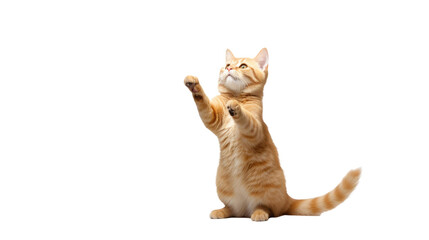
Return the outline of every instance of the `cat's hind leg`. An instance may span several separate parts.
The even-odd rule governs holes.
[[[254,221],[267,221],[269,219],[270,213],[269,214],[270,210],[268,208],[264,207],[257,207],[253,212],[251,216],[251,219]]]
[[[213,210],[210,214],[210,218],[213,219],[217,219],[228,218],[232,216],[231,210],[227,207],[225,206],[224,208],[216,210]]]

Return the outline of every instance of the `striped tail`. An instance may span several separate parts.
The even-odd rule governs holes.
[[[328,211],[334,208],[343,202],[351,193],[357,185],[361,174],[361,168],[352,170],[346,175],[338,186],[333,190],[322,196],[310,199],[306,199],[298,200],[293,199],[292,203],[286,213],[290,215],[302,215],[317,216],[326,211]]]

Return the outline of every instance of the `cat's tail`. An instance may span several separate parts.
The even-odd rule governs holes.
[[[302,215],[317,216],[326,211],[328,211],[334,208],[343,202],[351,193],[357,185],[361,174],[361,169],[360,168],[349,171],[348,173],[343,179],[339,185],[333,190],[322,196],[314,198],[308,199],[304,199],[300,200],[292,199],[292,203],[286,213],[290,215]]]

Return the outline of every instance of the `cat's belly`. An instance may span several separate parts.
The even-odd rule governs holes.
[[[241,178],[247,178],[243,173],[244,169],[243,163],[245,162],[242,158],[242,151],[241,147],[233,137],[228,142],[230,149],[222,149],[221,154],[221,162],[218,171],[217,181],[219,190],[218,193],[220,199],[232,212],[233,216],[242,217],[250,217],[256,207],[261,204],[262,200],[250,195],[248,190]],[[227,192],[227,194],[222,194],[222,192]]]
[[[220,199],[225,203],[225,205],[229,207],[232,212],[234,216],[241,217],[250,217],[255,208],[258,206],[259,202],[255,197],[250,196],[248,192],[244,187],[239,181],[235,182],[233,188],[233,192],[234,192],[232,196],[222,197],[224,199]]]

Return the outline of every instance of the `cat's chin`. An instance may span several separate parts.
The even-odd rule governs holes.
[[[236,77],[231,74],[222,74],[219,79],[219,84],[223,85],[229,93],[230,92],[236,94],[241,92],[246,86],[246,84],[245,80]]]
[[[237,81],[237,79],[236,79],[231,75],[229,75],[225,78],[225,82],[230,82]]]

